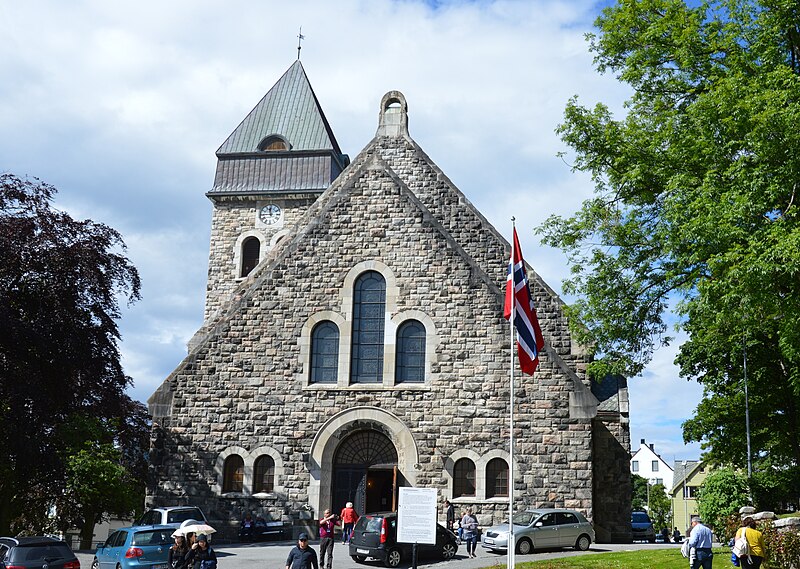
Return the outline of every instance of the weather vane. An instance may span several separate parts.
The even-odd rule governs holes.
[[[299,61],[300,57],[301,46],[301,42],[304,38],[304,36],[302,33],[302,27],[301,25],[297,38],[298,36],[297,58]]]

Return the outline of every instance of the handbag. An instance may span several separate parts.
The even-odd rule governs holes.
[[[734,544],[731,551],[739,558],[750,555],[750,550],[749,545],[746,538],[746,529],[748,528],[743,528],[741,535],[735,539]]]

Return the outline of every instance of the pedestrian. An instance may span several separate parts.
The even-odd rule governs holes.
[[[206,536],[202,534],[197,534],[195,542],[189,550],[185,558],[187,562],[187,567],[191,566],[195,569],[216,569],[217,565],[217,560],[215,552],[209,545]]]
[[[186,556],[189,550],[188,544],[184,535],[176,534],[174,537],[174,543],[170,548],[168,554],[168,565],[169,569],[183,569],[187,567]]]
[[[713,535],[710,529],[698,518],[694,518],[691,524],[692,528],[690,533],[689,542],[689,547],[695,549],[695,558],[690,569],[698,569],[701,567],[704,569],[712,569],[713,558],[712,545]]]
[[[742,569],[759,569],[765,557],[766,550],[762,532],[757,529],[754,519],[750,516],[746,516],[742,521],[742,526],[736,531],[735,540],[743,535],[748,545],[749,554],[739,557]]]
[[[449,500],[445,500],[444,504],[446,509],[446,526],[448,530],[453,531],[455,520],[454,506],[450,502]]]
[[[461,514],[458,519],[458,540],[460,541],[464,541],[464,528],[461,527],[461,521],[467,514],[467,510],[463,508],[461,508]]]
[[[325,509],[323,517],[319,522],[320,552],[320,567],[323,569],[331,569],[333,560],[334,538],[334,534],[335,526],[339,523],[337,515],[331,513],[330,509]],[[327,566],[326,563],[326,553],[327,555]]]
[[[300,533],[298,537],[298,544],[290,552],[287,558],[285,569],[319,569],[318,561],[316,552],[308,544],[308,535],[305,533]]]
[[[672,538],[674,543],[680,543],[682,540],[682,536],[680,532],[677,527],[674,527],[674,530],[672,534]]]
[[[465,542],[468,555],[471,558],[476,557],[475,553],[477,541],[477,535],[478,523],[477,519],[473,514],[471,508],[467,508],[466,512],[462,518],[461,517],[460,525],[462,532],[462,538]]]
[[[342,542],[345,544],[349,543],[353,530],[355,524],[359,517],[354,508],[352,502],[347,502],[345,508],[342,509],[340,517],[343,525]]]

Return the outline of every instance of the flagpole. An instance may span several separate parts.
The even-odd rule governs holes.
[[[512,217],[511,262],[510,272],[511,283],[506,285],[512,287],[511,302],[511,315],[509,319],[510,329],[510,402],[509,425],[509,469],[508,492],[509,496],[508,541],[508,552],[507,569],[515,569],[515,545],[513,529],[513,517],[514,511],[513,507],[514,495],[514,379],[515,357],[514,324],[516,307],[515,250],[515,240],[513,236],[515,231],[515,217]]]

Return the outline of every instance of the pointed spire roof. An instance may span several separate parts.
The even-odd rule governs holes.
[[[289,141],[290,151],[331,150],[340,155],[341,151],[328,122],[314,93],[300,60],[296,60],[292,65],[223,143],[217,151],[217,155],[258,152],[260,143],[266,138],[272,135],[277,135]]]

